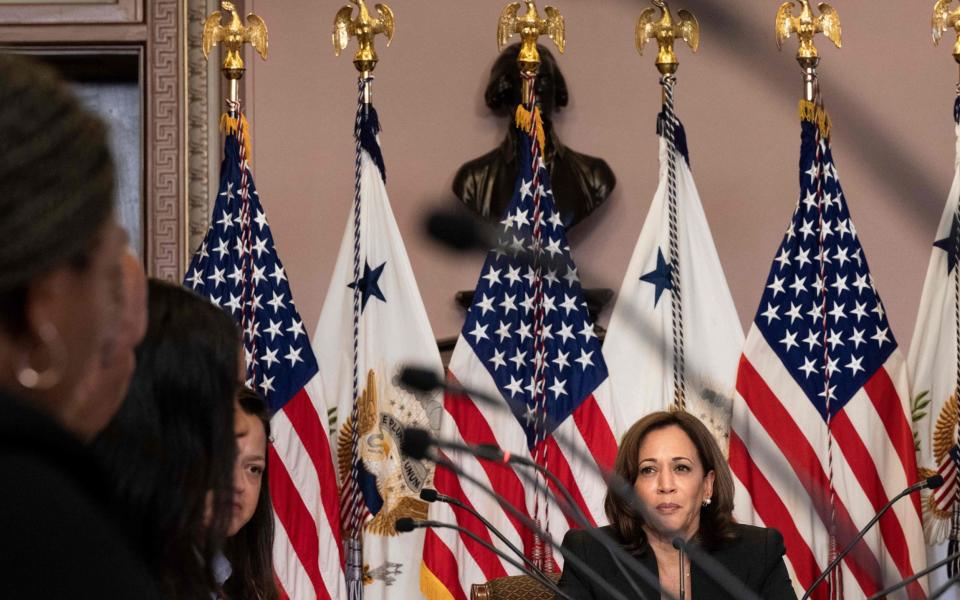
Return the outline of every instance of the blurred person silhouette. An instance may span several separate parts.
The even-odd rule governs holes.
[[[4,580],[3,596],[16,598],[157,597],[155,582],[110,516],[110,485],[83,443],[97,433],[118,409],[124,394],[98,395],[79,393],[83,380],[119,334],[117,312],[124,309],[122,256],[127,237],[114,218],[114,169],[107,143],[105,125],[85,109],[50,69],[23,57],[0,53],[0,361],[0,466],[5,476],[0,498],[0,576]]]
[[[215,564],[218,582],[222,584],[223,597],[229,600],[276,600],[279,596],[275,583],[272,556],[274,521],[268,482],[267,444],[270,438],[270,416],[266,403],[256,391],[244,386],[238,393],[234,421],[237,452],[233,478],[234,485],[233,510],[224,551]]]
[[[148,317],[146,335],[136,349],[136,366],[126,399],[114,418],[92,443],[112,479],[120,513],[124,516],[129,533],[137,542],[165,597],[208,599],[218,591],[213,561],[221,550],[231,518],[233,497],[232,476],[236,446],[234,435],[234,407],[241,367],[239,330],[226,312],[190,291],[173,284],[151,279],[148,283]]]

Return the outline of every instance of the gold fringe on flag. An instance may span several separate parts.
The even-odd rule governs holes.
[[[248,163],[252,163],[252,144],[251,137],[249,133],[249,124],[247,119],[243,113],[240,113],[239,127],[242,135],[246,159]],[[220,131],[227,135],[238,133],[238,119],[230,116],[229,113],[223,113],[220,120]]]
[[[829,139],[831,131],[832,125],[830,118],[823,106],[817,105],[811,101],[801,100],[799,103],[799,115],[801,120],[810,122],[818,127],[823,138]]]
[[[529,133],[533,127],[532,124],[535,123],[535,135],[540,147],[541,155],[545,152],[545,133],[539,107],[535,107],[532,114],[522,104],[517,107],[515,121],[517,127],[524,131]]]
[[[454,596],[447,588],[426,565],[425,563],[421,563],[420,576],[420,589],[424,596],[428,600],[454,600]]]

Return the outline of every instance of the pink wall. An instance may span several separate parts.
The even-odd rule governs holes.
[[[821,39],[821,85],[834,122],[834,154],[857,228],[896,335],[905,351],[910,339],[934,233],[953,172],[955,139],[951,117],[957,70],[949,51],[953,41],[935,49],[930,38],[928,3],[835,2],[843,23],[844,50],[838,51]],[[703,32],[699,55],[679,48],[678,112],[687,129],[694,173],[742,322],[749,326],[775,250],[796,203],[799,130],[796,108],[801,86],[793,39],[779,54],[772,31],[776,2],[688,0],[681,4],[699,16]],[[422,236],[420,222],[425,209],[455,202],[449,188],[458,165],[493,148],[504,134],[505,124],[489,115],[481,99],[488,72],[496,56],[495,28],[503,0],[429,2],[389,0],[398,18],[398,31],[390,49],[380,39],[374,98],[384,129],[381,137],[387,168],[389,193],[437,338],[456,335],[463,319],[452,294],[474,286],[483,257],[449,256]],[[247,0],[247,6],[265,18],[270,30],[270,59],[252,61],[249,86],[256,180],[305,322],[312,332],[319,315],[353,196],[354,147],[351,134],[356,102],[356,75],[349,54],[335,59],[328,37],[338,3],[309,0]],[[618,288],[657,183],[655,121],[660,95],[651,47],[642,58],[633,49],[633,27],[645,3],[622,0],[555,0],[567,19],[567,54],[558,58],[570,89],[571,105],[555,119],[561,136],[573,149],[606,158],[620,180],[609,203],[573,233],[571,240],[586,285]]]

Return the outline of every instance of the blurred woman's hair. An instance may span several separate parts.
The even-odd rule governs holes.
[[[25,313],[30,282],[56,268],[68,265],[85,268],[98,241],[98,234],[113,213],[115,176],[103,122],[80,105],[75,96],[50,68],[27,58],[0,52],[0,216],[0,330],[11,336],[26,334]]]
[[[233,467],[237,448],[234,436],[234,402],[238,385],[240,339],[237,327],[226,312],[189,291],[173,284],[152,280],[148,284],[148,324],[146,336],[136,350],[137,366],[124,405],[93,445],[115,484],[117,499],[131,529],[163,589],[169,598],[210,598],[217,588],[212,568],[214,558],[221,550],[232,513]]]
[[[228,600],[277,600],[279,596],[275,582],[272,555],[274,532],[274,521],[269,486],[269,459],[264,467],[257,507],[250,520],[233,536],[226,541],[224,553],[231,565],[232,572],[224,587],[224,591]],[[237,400],[241,410],[248,415],[256,417],[263,426],[266,443],[270,444],[270,415],[267,405],[258,393],[243,385],[238,392]]]

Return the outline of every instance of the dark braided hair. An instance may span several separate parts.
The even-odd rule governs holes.
[[[25,305],[28,285],[35,278],[61,266],[85,267],[98,235],[114,209],[114,169],[107,143],[106,128],[102,121],[82,107],[75,96],[50,68],[22,56],[0,53],[0,215],[0,327],[15,335],[23,333]]]

